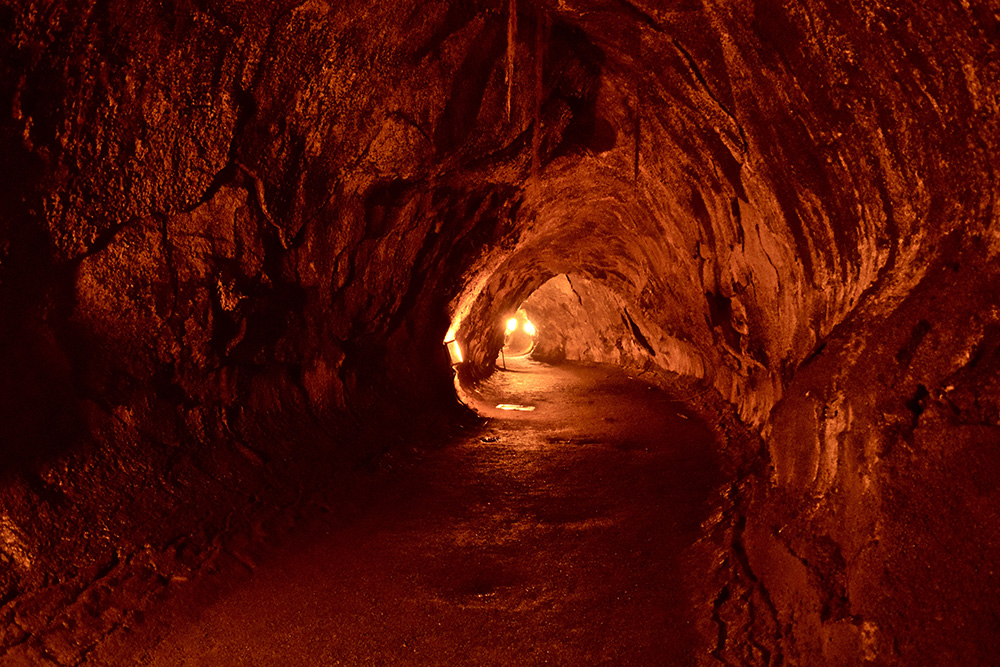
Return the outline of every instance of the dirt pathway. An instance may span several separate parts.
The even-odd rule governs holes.
[[[176,667],[182,665],[693,665],[695,649],[679,564],[684,549],[697,537],[710,488],[719,481],[711,455],[711,433],[661,392],[610,368],[574,366],[552,367],[521,360],[490,380],[479,392],[484,401],[535,407],[532,411],[487,410],[488,427],[466,440],[430,453],[355,521],[290,543],[286,552],[259,565],[247,583],[182,623],[140,659],[139,664]]]

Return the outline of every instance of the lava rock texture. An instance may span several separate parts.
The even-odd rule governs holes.
[[[755,0],[471,0],[296,2],[29,0],[0,6],[0,289],[0,427],[3,437],[0,495],[0,651],[72,665],[95,640],[74,635],[62,609],[100,594],[123,565],[202,552],[257,497],[281,497],[378,453],[413,413],[445,414],[455,405],[443,339],[453,333],[468,355],[467,376],[488,375],[503,341],[503,319],[549,279],[566,273],[608,290],[627,317],[636,351],[655,373],[698,384],[744,432],[720,455],[736,461],[723,519],[719,589],[705,607],[706,660],[735,664],[922,664],[930,654],[949,664],[987,664],[995,659],[1000,490],[1000,287],[997,179],[1000,7],[990,0],[866,2]],[[157,566],[146,563],[139,591],[155,588]]]

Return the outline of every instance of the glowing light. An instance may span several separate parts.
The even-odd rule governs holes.
[[[451,361],[452,365],[456,365],[462,363],[464,360],[459,344],[457,340],[453,339],[445,342]]]
[[[536,330],[534,326],[531,322],[526,320],[523,326],[524,330],[529,336],[533,336],[535,334]]]
[[[514,332],[516,330],[518,323],[517,318],[511,318],[507,321],[506,328],[507,332],[510,333]]]
[[[514,404],[499,404],[495,407],[502,410],[513,411],[534,411],[536,407],[532,406]]]

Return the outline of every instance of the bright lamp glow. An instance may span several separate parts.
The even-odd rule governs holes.
[[[516,318],[511,318],[507,321],[506,328],[507,332],[510,333],[516,330],[518,322]]]
[[[445,343],[453,366],[463,362],[463,358],[459,343],[453,339]]]
[[[525,321],[523,326],[524,330],[529,336],[533,336],[535,334],[536,330],[533,324],[529,321]]]

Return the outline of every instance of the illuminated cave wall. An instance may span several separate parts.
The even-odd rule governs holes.
[[[699,380],[765,440],[757,468],[734,486],[729,579],[714,600],[714,654],[737,663],[914,663],[928,653],[967,663],[989,661],[996,616],[998,420],[997,204],[998,11],[988,2],[713,2],[517,2],[517,34],[507,35],[507,2],[159,3],[68,0],[0,7],[0,173],[0,418],[5,434],[0,599],[85,577],[144,543],[168,543],[198,520],[206,536],[252,494],[286,487],[304,462],[319,458],[341,468],[383,446],[384,438],[348,436],[367,424],[409,419],[408,405],[453,405],[443,338],[456,315],[470,375],[487,373],[503,341],[502,317],[554,275],[572,273],[612,291],[643,333],[658,369]]]

